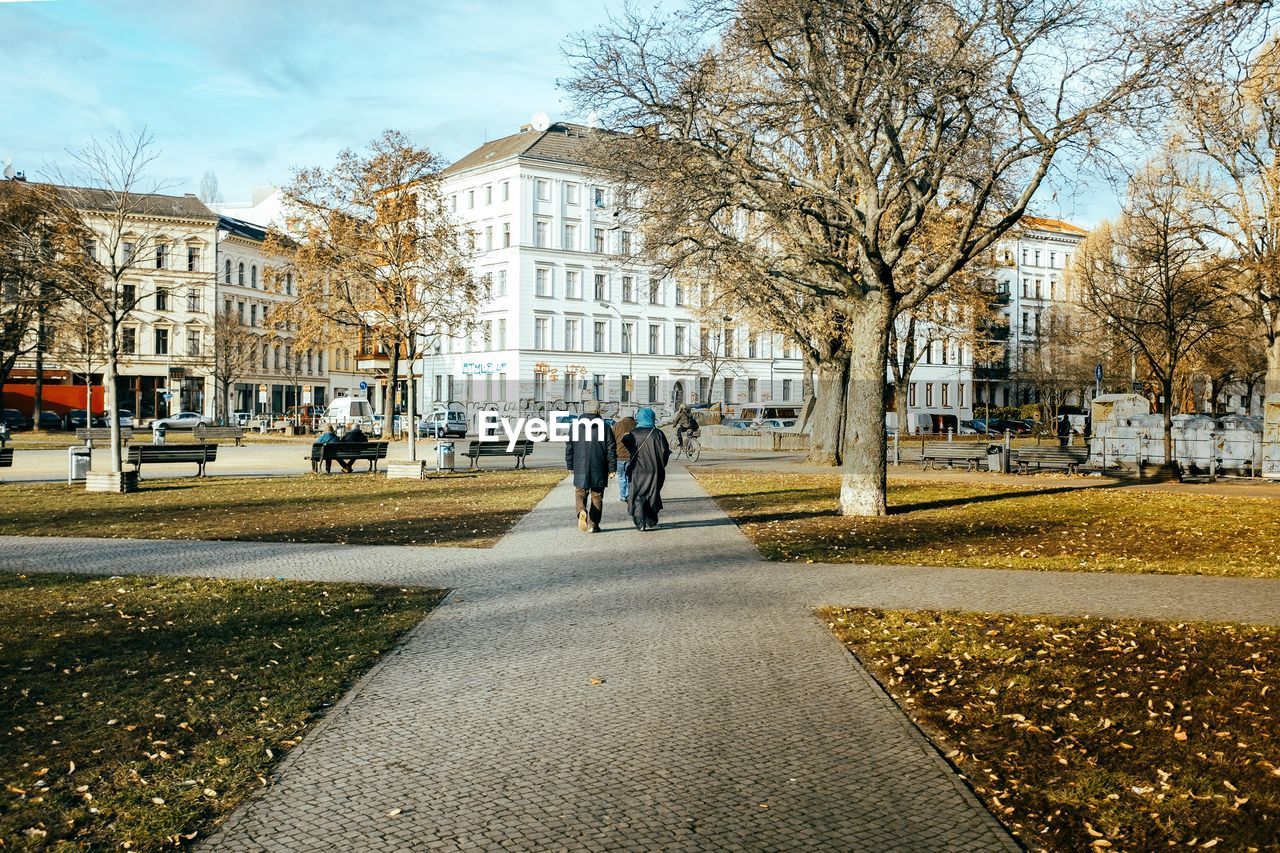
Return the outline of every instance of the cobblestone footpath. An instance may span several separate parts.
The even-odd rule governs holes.
[[[236,815],[204,847],[214,850],[699,850],[750,849],[996,850],[1018,848],[943,761],[810,611],[822,603],[1279,621],[1280,583],[1249,580],[860,566],[800,566],[765,562],[683,468],[672,465],[663,531],[636,533],[615,498],[606,502],[605,533],[590,536],[576,530],[570,487],[564,482],[492,550],[18,538],[0,539],[4,568],[31,571],[66,570],[378,581],[449,586],[456,592],[338,706],[284,763],[275,783]]]

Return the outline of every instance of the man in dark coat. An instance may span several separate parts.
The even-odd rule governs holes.
[[[357,423],[352,426],[347,430],[339,441],[341,444],[353,444],[362,445],[368,443],[368,438]],[[346,473],[353,473],[354,460],[348,459],[338,459],[339,464]]]
[[[585,414],[570,427],[570,438],[565,447],[565,467],[573,473],[579,529],[585,532],[599,532],[603,505],[603,495],[610,473],[615,470],[617,463],[615,437],[605,423],[600,412],[596,410]]]
[[[628,508],[637,529],[644,531],[656,529],[658,522],[658,515],[663,507],[661,490],[665,482],[665,469],[670,457],[670,446],[663,432],[656,427],[654,411],[649,408],[642,408],[636,414],[637,428],[624,437],[624,443],[631,456],[626,466],[629,479]]]

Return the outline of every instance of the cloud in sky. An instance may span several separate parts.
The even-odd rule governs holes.
[[[330,162],[340,148],[361,146],[388,127],[400,128],[449,159],[457,158],[487,140],[512,133],[536,111],[569,118],[557,81],[569,74],[560,51],[565,36],[601,24],[607,15],[604,0],[270,0],[223,0],[215,5],[144,0],[58,0],[54,2],[0,2],[0,114],[8,118],[0,131],[0,155],[12,156],[16,167],[35,173],[98,135],[149,128],[163,152],[156,177],[193,192],[206,169],[215,171],[227,199],[247,199],[253,187],[286,181],[292,167]],[[1092,221],[1093,201],[1070,203],[1063,192],[1058,203],[1047,198],[1042,212]]]

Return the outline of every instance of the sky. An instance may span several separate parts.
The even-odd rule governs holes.
[[[151,175],[172,192],[197,192],[205,171],[215,172],[224,202],[249,201],[254,188],[286,183],[293,168],[329,164],[342,148],[361,148],[386,128],[397,128],[452,161],[488,140],[514,133],[540,110],[557,119],[574,119],[556,82],[570,75],[560,47],[567,37],[605,22],[605,0],[219,0],[213,3],[163,0],[0,0],[0,156],[31,177],[45,177],[93,138],[148,129],[161,153]],[[1035,212],[1089,225],[1115,208],[1110,190],[1056,185],[1039,194]]]

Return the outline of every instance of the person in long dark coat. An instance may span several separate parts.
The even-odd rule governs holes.
[[[626,471],[629,481],[628,508],[637,529],[644,531],[657,529],[659,512],[663,509],[661,491],[665,481],[665,469],[670,457],[670,446],[663,432],[655,426],[655,415],[651,408],[641,408],[636,414],[637,427],[624,437],[623,441],[630,455]]]
[[[565,467],[573,473],[579,530],[599,533],[603,507],[603,495],[610,473],[615,470],[617,463],[615,438],[598,410],[583,415],[578,422],[571,425],[570,438],[565,447]],[[599,426],[591,425],[598,420]]]

